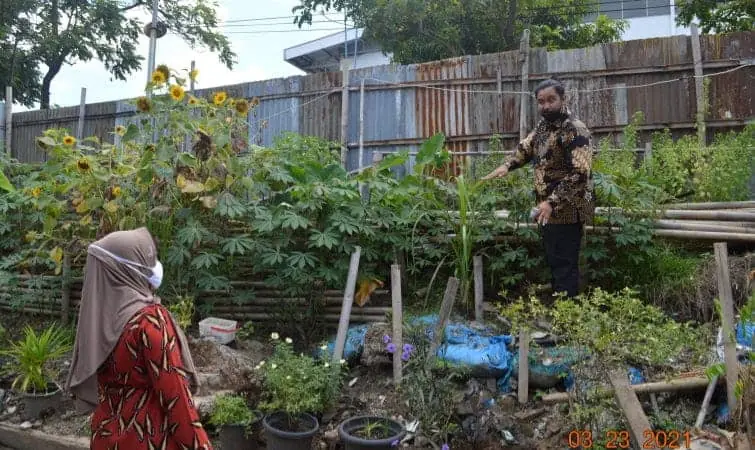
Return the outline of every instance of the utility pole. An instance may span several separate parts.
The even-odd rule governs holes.
[[[152,18],[151,25],[149,28],[149,35],[150,39],[148,61],[147,79],[148,84],[151,80],[151,76],[155,69],[156,42],[158,37],[158,16],[159,0],[152,0]]]

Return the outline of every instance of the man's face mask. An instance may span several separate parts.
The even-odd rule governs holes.
[[[94,247],[108,255],[120,263],[124,264],[136,272],[143,277],[147,279],[150,284],[154,289],[158,289],[162,283],[163,275],[163,267],[160,261],[156,259],[155,267],[148,267],[114,254],[103,248],[93,244],[90,246]],[[150,277],[137,268],[141,268],[151,271]]]

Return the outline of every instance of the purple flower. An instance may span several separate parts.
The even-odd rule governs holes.
[[[384,334],[383,339],[384,344],[387,344],[391,342],[391,337],[389,335],[385,335]]]
[[[403,351],[410,354],[414,351],[414,346],[411,346],[413,345],[407,343],[403,345]]]
[[[410,359],[411,353],[404,351],[402,354],[401,359],[405,362],[409,360]]]
[[[446,443],[444,443],[441,448],[441,450],[450,450],[450,448],[448,444]]]
[[[397,447],[399,443],[399,441],[397,438],[396,440],[392,441],[390,445],[392,446],[390,447]]]
[[[390,353],[394,353],[396,350],[396,345],[392,343],[390,343],[386,346],[386,350]]]

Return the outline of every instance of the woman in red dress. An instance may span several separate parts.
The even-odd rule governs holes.
[[[162,269],[153,238],[146,228],[114,232],[89,246],[88,251],[74,354],[67,385],[79,409],[85,412],[93,412],[90,450],[175,450],[212,448],[192,399],[192,392],[198,386],[194,366],[185,336],[168,311],[153,293],[162,280]]]

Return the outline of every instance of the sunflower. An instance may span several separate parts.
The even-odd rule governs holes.
[[[198,104],[198,99],[192,95],[189,96],[188,104],[190,105],[194,105]]]
[[[121,195],[122,191],[120,186],[115,186],[111,188],[111,193],[114,198],[118,198]]]
[[[80,171],[87,171],[90,169],[90,165],[89,161],[85,158],[82,158],[77,161],[77,166]]]
[[[185,95],[185,91],[184,90],[181,86],[177,85],[172,85],[169,90],[171,98],[175,101],[179,102],[183,100]]]
[[[155,85],[160,86],[164,84],[167,80],[167,79],[163,73],[163,72],[157,70],[152,73],[151,78],[151,82]]]
[[[152,109],[152,105],[150,100],[146,97],[141,97],[137,100],[136,104],[137,108],[140,112],[147,113],[151,111]]]
[[[248,113],[250,108],[250,106],[246,99],[239,99],[234,106],[235,106],[235,108],[238,113],[243,115]]]
[[[71,147],[75,145],[76,143],[76,138],[72,136],[68,135],[66,135],[63,139],[63,144],[69,147]]]
[[[216,106],[221,106],[227,99],[227,94],[223,91],[221,91],[214,94],[213,101]]]
[[[119,125],[115,127],[114,132],[119,136],[124,136],[126,132],[126,128],[123,126]]]
[[[260,100],[258,97],[254,97],[251,101],[250,106],[252,107],[256,107],[260,104]]]
[[[37,198],[41,195],[42,190],[41,187],[36,187],[32,189],[30,193],[32,197]]]
[[[168,66],[163,64],[157,66],[156,71],[162,73],[166,82],[170,77],[170,70]]]
[[[189,76],[190,80],[195,82],[197,80],[198,74],[199,73],[198,69],[194,69],[189,72]]]

